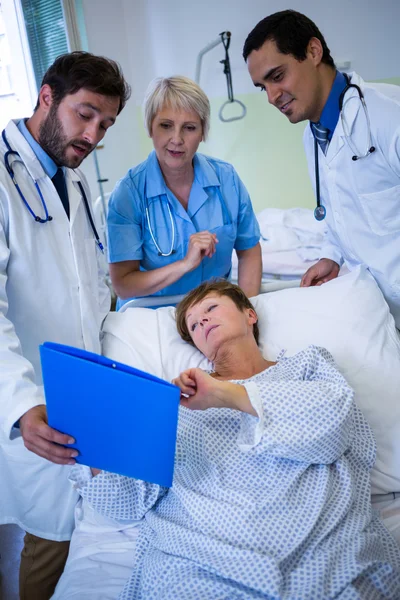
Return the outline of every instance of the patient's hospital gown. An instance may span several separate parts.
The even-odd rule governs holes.
[[[92,506],[105,515],[120,519],[143,519],[138,539],[134,571],[121,594],[120,599],[173,600],[228,600],[250,599],[319,600],[335,598],[372,600],[400,598],[400,550],[385,528],[371,512],[369,472],[375,458],[375,445],[370,428],[353,400],[353,393],[337,370],[329,353],[323,349],[312,346],[291,357],[281,358],[276,365],[242,383],[259,417],[228,409],[210,409],[203,411],[180,410],[174,481],[171,489],[105,472],[92,479],[86,467],[74,467],[75,485]]]

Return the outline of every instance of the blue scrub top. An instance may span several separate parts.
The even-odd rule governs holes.
[[[155,151],[145,161],[129,171],[125,177],[118,182],[110,198],[108,220],[109,261],[113,263],[130,260],[139,260],[141,270],[152,270],[184,258],[188,250],[190,234],[206,230],[216,234],[219,242],[216,246],[216,252],[212,258],[204,258],[198,267],[175,282],[154,294],[155,296],[184,294],[212,277],[229,277],[231,269],[231,257],[233,249],[244,250],[254,247],[258,243],[260,236],[259,226],[254,213],[248,192],[233,167],[228,163],[197,153],[193,158],[194,176],[187,211],[167,187],[162,174]],[[164,254],[170,252],[172,240],[172,226],[167,204],[170,208],[175,227],[174,253],[167,257],[159,256],[150,232],[146,212],[147,204],[151,226],[156,242]]]

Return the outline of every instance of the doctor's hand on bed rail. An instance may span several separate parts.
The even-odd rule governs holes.
[[[340,268],[338,264],[334,261],[330,259],[324,258],[321,259],[314,265],[308,269],[302,278],[301,282],[300,287],[319,286],[337,277],[339,273]]]
[[[189,239],[189,248],[183,261],[189,271],[193,270],[198,267],[202,260],[206,257],[211,258],[215,253],[218,242],[216,235],[207,231],[202,231],[195,234],[192,234]]]
[[[54,463],[65,465],[77,462],[73,459],[79,454],[74,448],[66,448],[62,445],[72,444],[75,440],[69,435],[61,433],[48,426],[47,421],[47,413],[45,405],[39,405],[28,410],[19,420],[20,429],[24,442],[26,448],[32,452]]]
[[[221,381],[210,375],[199,368],[191,368],[183,372],[171,382],[180,388],[181,392],[181,405],[192,410],[205,410],[211,408],[230,408],[251,414],[257,416],[257,412],[253,409],[246,390],[244,386],[228,381]]]

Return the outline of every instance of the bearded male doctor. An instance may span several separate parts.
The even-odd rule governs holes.
[[[285,10],[271,15],[260,21],[247,37],[243,52],[253,83],[266,91],[269,102],[279,109],[292,123],[309,120],[304,133],[304,144],[311,178],[314,185],[319,206],[315,213],[317,219],[324,219],[328,232],[318,263],[310,268],[303,277],[302,286],[319,285],[336,277],[343,262],[351,269],[360,264],[366,265],[377,281],[394,317],[397,327],[400,328],[400,87],[386,84],[367,84],[355,73],[347,75],[337,71],[324,38],[315,24],[306,16],[292,10]]]
[[[73,526],[74,512],[77,496],[68,481],[70,465],[74,464],[76,451],[61,446],[72,442],[68,433],[60,433],[48,427],[38,347],[45,339],[100,352],[99,333],[102,322],[110,307],[109,293],[101,270],[99,259],[102,247],[90,211],[90,194],[85,180],[78,167],[104,136],[126,103],[130,90],[117,64],[113,61],[84,52],[74,52],[58,57],[45,74],[33,116],[26,120],[10,121],[0,139],[0,468],[1,477],[0,523],[16,523],[27,532],[21,557],[20,580],[20,599],[25,600],[50,598],[64,567]]]

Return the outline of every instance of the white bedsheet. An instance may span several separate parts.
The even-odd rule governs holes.
[[[75,510],[76,528],[72,537],[69,555],[66,567],[53,596],[53,600],[113,600],[117,598],[124,585],[131,575],[133,564],[136,538],[138,533],[138,525],[131,522],[123,525],[116,521],[103,517],[94,511],[86,504],[81,501]]]
[[[315,220],[312,210],[303,208],[283,209],[267,208],[257,214],[261,235],[260,243],[262,252],[263,280],[278,278],[301,278],[305,271],[319,259],[325,231],[323,223]],[[232,278],[236,281],[238,263],[235,251],[232,257]]]
[[[117,598],[124,585],[131,575],[135,549],[135,542],[138,531],[137,526],[127,525],[123,530],[116,521],[108,520],[93,512],[87,505],[77,508],[77,526],[72,538],[70,552],[66,568],[53,596],[53,600],[111,600]],[[373,506],[380,516],[385,525],[400,544],[400,498],[381,501],[377,495],[373,502]]]

